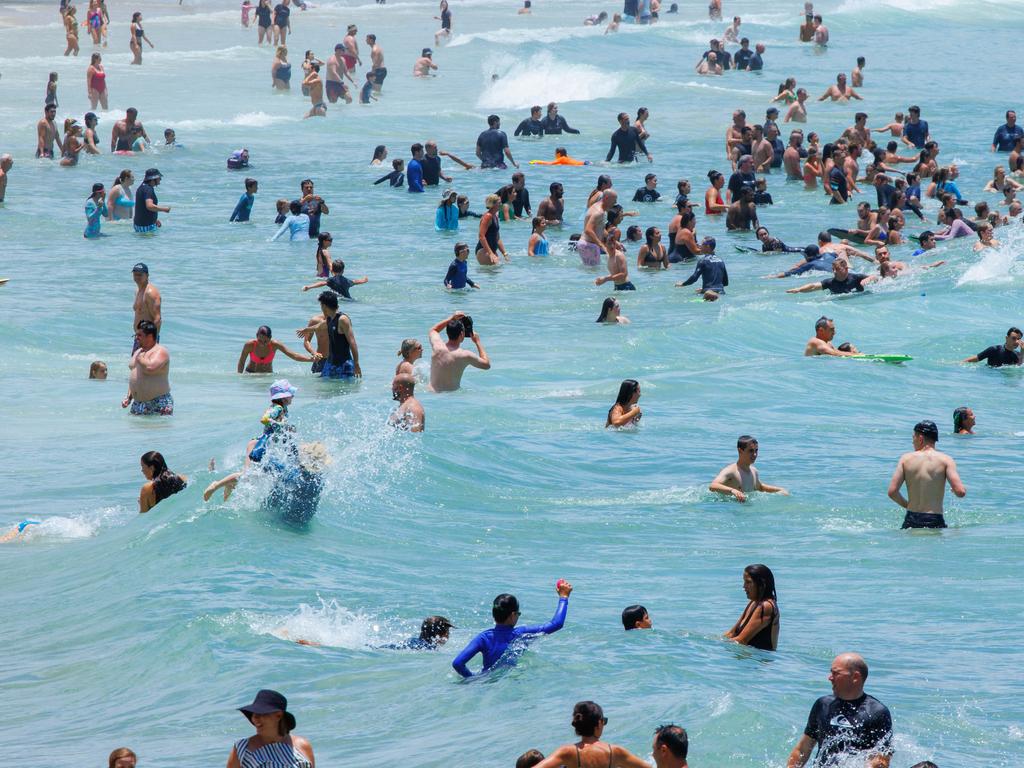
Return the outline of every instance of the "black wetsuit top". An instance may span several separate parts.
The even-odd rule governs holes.
[[[345,363],[353,360],[349,342],[346,336],[338,333],[338,322],[343,313],[339,312],[328,320],[328,332],[329,348],[328,361],[331,365],[340,367]]]
[[[425,154],[419,161],[422,169],[423,183],[426,186],[434,186],[438,185],[440,180],[441,160],[440,156],[430,156]]]
[[[655,202],[660,199],[661,195],[656,189],[652,190],[645,186],[637,189],[632,199],[635,202]]]
[[[565,119],[562,115],[557,115],[553,118],[546,115],[540,122],[545,134],[550,135],[559,135],[564,132],[570,134],[579,134],[580,131],[572,128],[568,125]]]
[[[838,278],[832,277],[821,281],[822,289],[834,294],[846,294],[854,292],[863,292],[864,288],[861,283],[867,275],[850,272],[845,280],[841,281]]]
[[[752,637],[748,644],[749,646],[763,650],[775,650],[772,644],[772,638],[773,630],[777,617],[777,612],[774,603],[767,599],[762,605],[761,610],[765,607],[769,608],[771,613],[771,619],[765,627]],[[759,606],[754,605],[750,607],[750,612],[737,628],[737,635],[741,633],[753,617]]]
[[[629,163],[634,162],[637,149],[645,155],[649,152],[635,127],[630,126],[624,129],[620,127],[611,136],[611,145],[606,157],[606,162],[610,162],[614,154],[618,151],[618,163]]]
[[[833,764],[836,758],[844,754],[873,750],[881,754],[891,754],[892,719],[888,708],[872,696],[864,694],[860,698],[850,701],[831,695],[820,697],[812,707],[804,733],[818,743],[818,750],[814,764],[816,768]]]
[[[713,291],[717,293],[724,293],[724,287],[729,285],[729,280],[725,263],[714,254],[709,254],[700,258],[696,265],[693,274],[683,282],[684,286],[692,284],[700,277],[702,281],[701,291]]]
[[[515,136],[525,135],[528,136],[542,136],[545,132],[541,121],[530,117],[523,120],[517,127],[514,133]]]
[[[985,360],[990,367],[1000,367],[1004,365],[1019,365],[1021,361],[1020,353],[1016,351],[1007,350],[1003,344],[990,346],[977,355],[979,361]]]

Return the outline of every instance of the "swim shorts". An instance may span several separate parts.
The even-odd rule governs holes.
[[[356,65],[356,58],[350,54],[346,53],[342,54],[342,58],[348,71],[353,71]]]
[[[583,263],[589,266],[595,266],[599,265],[602,251],[598,245],[582,240],[577,241],[576,249]]]
[[[167,393],[151,400],[147,401],[133,401],[130,407],[130,413],[133,415],[159,415],[168,416],[173,414],[173,399],[170,393]]]
[[[343,82],[328,80],[325,83],[326,93],[328,100],[332,103],[334,103],[345,95],[347,89]]]
[[[142,226],[133,224],[134,230],[137,233],[155,233],[158,228],[156,224]]]
[[[321,377],[335,379],[351,379],[354,375],[354,365],[353,361],[349,360],[339,366],[325,361],[321,370]]]
[[[629,280],[621,284],[614,284],[614,290],[619,291],[635,291],[636,289],[634,285]]]
[[[946,523],[942,514],[928,513],[923,513],[907,511],[901,529],[916,528],[935,528],[939,529],[947,527]]]
[[[372,70],[373,75],[376,82],[378,86],[383,84],[388,72],[386,67],[380,67]]]

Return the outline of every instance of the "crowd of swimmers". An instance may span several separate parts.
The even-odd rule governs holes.
[[[991,151],[1009,153],[983,191],[1004,196],[999,203],[977,202],[969,217],[955,164],[939,164],[940,147],[915,104],[881,128],[869,128],[865,111],[832,143],[796,127],[782,144],[778,107],[769,106],[763,122],[748,124],[744,110],[734,112],[724,140],[730,175],[711,169],[703,202],[705,217],[724,217],[729,231],[754,231],[764,253],[800,254],[796,265],[770,277],[786,278],[816,272],[825,275],[786,292],[852,293],[915,268],[893,258],[890,249],[907,245],[907,217],[924,221],[923,200],[940,202],[934,229],[920,231],[912,258],[926,254],[944,240],[976,236],[975,251],[1000,246],[992,231],[1022,217],[1018,178],[1024,175],[1024,133],[1011,109],[993,136]],[[690,180],[678,180],[665,246],[661,227],[618,227],[633,211],[623,210],[609,174],[601,174],[588,200],[581,231],[568,240],[586,266],[608,265],[595,284],[612,283],[615,291],[633,291],[623,241],[639,243],[637,269],[665,270],[679,263],[693,272],[677,286],[692,286],[705,302],[722,298],[731,282],[714,237],[698,238]],[[338,300],[352,301],[351,288],[368,280],[346,278],[344,260],[331,258],[332,236],[319,227],[331,209],[306,178],[296,199],[278,199],[275,239],[316,241],[316,281],[300,290],[318,290],[319,311],[297,332],[306,354],[288,348],[265,324],[240,349],[238,373],[271,374],[277,352],[311,367],[313,375],[347,381],[362,375],[354,326]],[[564,223],[563,182],[553,182],[534,215],[526,182],[497,115],[490,115],[474,149],[483,169],[518,169],[474,214],[468,197],[446,188],[432,213],[437,231],[456,231],[467,218],[478,227],[475,247],[458,241],[442,285],[449,290],[476,290],[466,265],[471,252],[482,266],[511,260],[500,235],[500,223],[530,220],[529,257],[550,256],[547,231]],[[817,765],[846,753],[861,753],[872,767],[887,767],[893,751],[889,709],[864,691],[869,669],[861,656],[843,652],[831,664],[832,694],[816,701],[787,765],[800,768],[818,748]],[[284,379],[273,382],[258,434],[246,444],[243,468],[211,483],[203,493],[207,501],[219,491],[225,501],[248,473],[272,476],[278,501],[302,522],[316,509],[330,457],[321,443],[300,442],[288,414],[297,388]],[[903,528],[943,528],[945,487],[962,499],[967,492],[953,459],[936,448],[941,430],[926,419],[912,427],[911,450],[899,457],[888,488],[888,498],[905,510]],[[173,415],[169,378],[170,353],[161,342],[162,298],[141,261],[130,270],[136,286],[128,391],[121,405],[138,416]],[[876,205],[862,202],[849,229],[822,231],[813,244],[794,248],[773,237],[758,219],[758,209],[773,204],[764,175],[776,169],[822,193],[829,204],[844,205],[865,185],[875,189]],[[556,614],[545,624],[520,625],[519,600],[506,592],[492,601],[493,627],[476,635],[451,663],[456,674],[473,678],[515,661],[533,639],[560,631],[566,620],[572,584],[559,580]],[[228,768],[268,763],[313,767],[311,742],[292,733],[297,725],[283,694],[264,689],[242,711],[257,733],[232,745]],[[109,188],[97,181],[85,203],[86,238],[100,237],[103,220],[132,219],[135,233],[155,235],[171,207],[158,203],[159,169],[150,167],[133,193],[134,173],[125,168]],[[585,700],[574,707],[571,724],[579,740],[544,754],[530,749],[515,766],[648,766],[624,747],[601,740],[608,720],[599,704]],[[471,316],[457,311],[429,328],[431,391],[457,391],[466,367],[488,370],[492,364]],[[773,572],[764,564],[751,564],[742,573],[747,605],[723,638],[766,651],[778,649],[781,617]],[[325,115],[328,102],[351,101],[354,69],[363,64],[354,23],[325,63],[306,50],[301,87],[313,104],[308,117]],[[46,84],[43,118],[38,122],[36,156],[75,165],[80,153],[101,153],[96,112],[57,125],[58,77],[52,72]],[[429,141],[411,145],[409,162],[393,158],[390,172],[375,182],[417,193],[451,180],[441,169],[442,156],[467,169],[475,167]],[[416,433],[425,430],[425,410],[415,395],[423,343],[412,337],[401,342],[391,388],[397,407],[388,420],[394,427]],[[271,72],[272,88],[288,91],[292,77],[287,48],[291,2],[242,2],[242,25],[254,11],[259,42],[276,46]],[[748,434],[737,438],[737,458],[710,481],[709,492],[743,503],[754,493],[789,494],[785,488],[763,482],[755,465],[760,443]],[[762,70],[764,45],[741,36],[738,15],[696,64],[699,74]],[[647,145],[649,110],[640,107],[635,118],[619,112],[605,163],[654,162]],[[188,478],[171,470],[161,452],[148,451],[141,458],[140,513],[187,488]],[[104,0],[90,0],[86,22],[78,22],[76,7],[62,1],[60,10],[67,40],[65,55],[79,55],[78,26],[86,26],[95,46],[106,46],[110,18]],[[671,723],[656,728],[650,750],[657,768],[687,766],[688,738],[685,729]],[[578,135],[553,103],[533,107],[514,132],[516,136]],[[607,414],[606,428],[634,428],[642,419],[640,382],[627,378]],[[1024,333],[1012,326],[1003,341],[963,360],[995,367],[1024,363]],[[111,131],[110,152],[145,152],[152,144],[133,107]],[[834,345],[835,322],[823,315],[803,349],[806,356],[854,357],[861,354],[851,342]],[[861,101],[866,59],[859,57],[849,76],[840,72],[817,101]],[[395,648],[435,651],[444,645],[454,624],[443,615],[426,617],[419,635]],[[364,37],[370,59],[359,100],[379,99],[387,71],[376,35]],[[782,122],[806,123],[808,92],[789,77],[772,100],[787,105]],[[615,32],[623,21],[652,24],[662,11],[658,0],[626,0],[622,14],[614,14],[605,32]],[[107,108],[108,91],[101,53],[93,52],[86,75],[90,104]],[[798,39],[825,48],[831,33],[808,2]],[[250,222],[259,182],[248,176],[229,221]],[[626,631],[652,629],[653,620],[645,605],[625,607],[620,618]],[[136,11],[129,26],[132,63],[142,65],[142,43],[152,46]],[[649,172],[631,200],[645,206],[661,200],[657,175]],[[953,411],[953,435],[972,435],[977,420],[970,406]],[[614,294],[603,300],[598,323],[628,323]],[[435,46],[452,35],[452,11],[441,0]],[[420,78],[436,71],[432,48],[423,48],[412,73]],[[109,768],[134,768],[136,754],[124,747],[110,754]],[[558,146],[553,159],[533,163],[573,167],[586,164]],[[0,155],[0,202],[5,194],[13,159]],[[0,538],[11,542],[41,521],[25,520]],[[227,162],[231,170],[248,168],[248,150],[238,150]],[[850,271],[853,257],[877,266],[877,276]],[[107,364],[95,360],[88,377],[107,379]],[[382,166],[389,152],[378,145],[371,165]],[[708,16],[721,19],[721,0],[711,0]],[[609,19],[604,11],[583,22],[592,27]],[[174,130],[166,130],[163,144],[179,148]],[[916,269],[939,268],[944,260],[917,265]],[[884,148],[872,135],[887,136]]]

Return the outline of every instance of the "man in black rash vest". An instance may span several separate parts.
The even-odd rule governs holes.
[[[822,768],[833,765],[840,758],[857,754],[865,755],[864,765],[873,768],[889,768],[892,751],[892,720],[888,708],[872,696],[864,693],[864,684],[868,676],[868,667],[863,658],[856,653],[843,653],[833,660],[829,677],[834,694],[819,698],[812,706],[804,733],[789,756],[786,768],[804,768],[816,744],[818,748],[814,763],[815,768]]]
[[[1010,327],[1007,333],[1005,343],[1001,345],[993,345],[978,353],[967,358],[962,362],[975,363],[984,360],[991,367],[1000,367],[1006,365],[1021,365],[1024,360],[1024,343],[1022,343],[1022,331],[1016,327]]]
[[[572,128],[568,125],[564,117],[558,114],[558,108],[557,103],[552,102],[547,105],[547,114],[541,121],[541,125],[546,135],[559,135],[563,133],[574,134],[579,134],[580,131]]]
[[[541,121],[541,107],[538,105],[531,107],[530,116],[522,121],[517,127],[513,136],[544,136],[544,128]]]
[[[512,176],[512,186],[516,192],[516,196],[512,203],[514,213],[516,217],[523,218],[524,211],[528,217],[533,217],[533,210],[530,201],[529,192],[525,185],[525,175],[521,172],[517,171]]]
[[[424,144],[425,152],[423,157],[419,159],[422,170],[424,186],[438,186],[440,178],[444,180],[448,183],[452,183],[452,178],[444,175],[441,169],[441,159],[438,151],[437,142],[430,140]]]
[[[845,258],[838,257],[832,262],[833,277],[816,282],[808,283],[797,288],[788,289],[786,293],[802,293],[820,290],[825,290],[832,294],[847,294],[855,292],[863,292],[866,285],[878,279],[877,276],[850,272],[848,263]]]
[[[645,155],[649,163],[653,160],[638,132],[630,123],[630,117],[626,112],[618,113],[617,119],[620,127],[611,135],[611,145],[606,157],[606,162],[610,162],[617,151],[619,163],[630,163],[634,162],[638,150]]]

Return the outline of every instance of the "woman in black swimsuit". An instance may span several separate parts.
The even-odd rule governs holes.
[[[780,615],[777,604],[774,575],[768,567],[762,564],[753,564],[744,568],[743,581],[744,590],[749,601],[740,618],[724,637],[740,644],[764,650],[776,650],[780,625]]]
[[[608,721],[599,705],[591,701],[583,701],[576,704],[573,711],[572,725],[579,739],[576,743],[560,746],[533,768],[558,768],[562,766],[569,768],[649,768],[649,764],[623,747],[601,741],[601,736]]]
[[[661,242],[661,233],[659,228],[651,226],[645,232],[646,243],[639,248],[637,266],[641,268],[662,269],[669,269],[668,255],[664,246]]]

